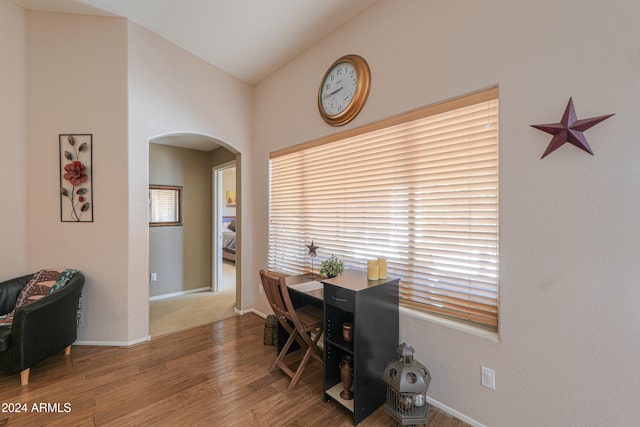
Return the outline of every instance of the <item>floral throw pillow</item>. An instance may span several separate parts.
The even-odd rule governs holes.
[[[30,280],[20,292],[18,296],[13,310],[9,313],[0,317],[0,326],[11,325],[15,310],[27,304],[35,301],[63,287],[77,271],[69,269],[48,269],[42,270],[35,273]]]

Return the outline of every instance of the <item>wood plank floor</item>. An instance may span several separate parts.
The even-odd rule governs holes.
[[[262,344],[264,321],[253,313],[164,336],[129,348],[73,347],[71,356],[66,358],[62,352],[32,368],[29,385],[21,387],[18,374],[0,371],[0,425],[31,426],[148,426],[352,426],[349,414],[335,402],[323,402],[321,364],[310,362],[296,388],[287,392],[288,377],[279,372],[269,374],[269,367],[275,357],[275,348]],[[462,427],[468,424],[445,415],[432,406],[429,416],[429,427]],[[393,420],[380,408],[359,425],[364,426],[393,426]]]

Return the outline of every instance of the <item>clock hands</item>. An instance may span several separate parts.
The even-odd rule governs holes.
[[[332,96],[342,90],[344,88],[343,86],[339,88],[328,94],[324,96],[325,99]]]

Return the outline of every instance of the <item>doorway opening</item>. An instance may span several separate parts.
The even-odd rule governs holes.
[[[238,225],[236,213],[237,192],[236,181],[236,165],[235,160],[224,164],[213,167],[213,227],[212,248],[213,260],[212,264],[213,292],[227,291],[231,288],[235,289],[235,273],[237,257],[237,240],[236,240]]]
[[[232,183],[234,189],[229,189],[231,199],[228,204],[217,188],[216,170],[234,168],[240,165],[239,156],[220,142],[206,136],[190,134],[173,134],[149,139],[149,186],[168,185],[180,187],[182,191],[181,201],[184,207],[182,221],[171,226],[150,226],[149,235],[149,294],[150,306],[149,332],[152,337],[211,323],[237,314],[235,307],[240,305],[237,286],[241,282],[235,278],[241,273],[235,266],[235,262],[223,261],[217,235],[222,235],[221,223],[216,219],[224,213],[229,217],[235,216],[235,212],[228,209],[235,204],[235,179]]]

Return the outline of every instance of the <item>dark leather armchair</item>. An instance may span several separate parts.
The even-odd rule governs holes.
[[[64,349],[66,356],[70,354],[71,344],[77,339],[77,320],[79,300],[85,279],[81,273],[75,273],[66,285],[60,289],[35,301],[16,309],[11,325],[0,326],[0,369],[21,373],[21,385],[28,385],[30,368],[36,364]],[[33,275],[27,275],[20,277],[0,282],[0,315],[7,314],[13,309],[20,291],[29,281]]]

